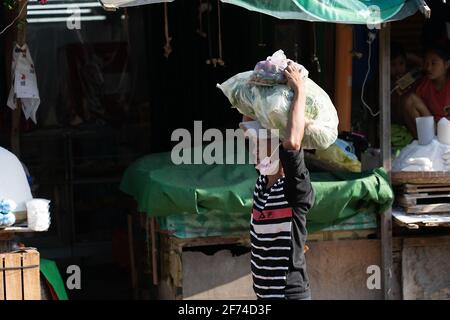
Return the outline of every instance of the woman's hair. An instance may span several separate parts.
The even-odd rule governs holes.
[[[449,42],[448,40],[443,42],[431,44],[426,47],[424,53],[433,53],[437,55],[442,59],[446,61],[450,60],[450,49]]]

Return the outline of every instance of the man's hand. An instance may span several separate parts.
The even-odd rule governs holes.
[[[288,84],[294,92],[296,94],[304,90],[305,84],[305,78],[303,73],[304,71],[303,69],[299,70],[297,68],[293,63],[289,62],[287,67],[285,68],[284,73],[285,76]]]

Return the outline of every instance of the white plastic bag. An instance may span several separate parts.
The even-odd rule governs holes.
[[[280,138],[284,138],[289,112],[293,95],[293,91],[286,85],[262,86],[254,85],[250,80],[254,71],[248,71],[236,75],[221,84],[216,85],[228,98],[232,106],[237,109],[240,113],[258,120],[262,126],[268,129],[278,129],[280,132]],[[336,141],[338,134],[337,127],[339,122],[336,110],[328,94],[313,81],[307,77],[305,86],[306,94],[306,122],[304,136],[302,143],[303,149],[319,149],[323,150],[327,148]]]
[[[446,155],[450,150],[450,146],[439,142],[435,137],[428,145],[420,145],[417,140],[415,140],[404,148],[401,151],[399,155],[393,162],[392,167],[392,171],[396,172],[405,171],[450,171],[450,164],[447,163],[446,159]]]
[[[287,84],[287,79],[285,78],[284,71],[288,64],[289,63],[293,63],[298,70],[303,69],[303,75],[308,78],[308,71],[301,65],[287,58],[282,50],[279,50],[271,56],[267,57],[267,59],[263,61],[258,62],[255,67],[249,81],[251,83],[256,85],[271,86],[279,84]]]

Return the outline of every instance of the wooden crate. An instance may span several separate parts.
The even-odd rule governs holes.
[[[392,185],[396,186],[400,186],[404,184],[446,184],[450,186],[450,171],[442,171],[430,172],[421,171],[417,172],[392,172],[391,177]]]
[[[35,250],[28,250],[22,252],[4,253],[0,253],[0,300],[40,300],[41,296],[40,285],[39,252]]]
[[[406,184],[397,190],[396,202],[404,208],[406,213],[422,214],[427,213],[450,213],[450,184],[442,183],[444,184]]]

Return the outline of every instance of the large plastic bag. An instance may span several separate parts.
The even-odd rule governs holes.
[[[284,138],[291,102],[293,98],[293,92],[287,85],[261,86],[255,85],[248,81],[252,78],[253,71],[248,71],[236,75],[221,84],[217,85],[228,98],[232,106],[237,109],[240,113],[258,120],[262,126],[268,129],[278,129],[280,133],[280,139]],[[303,149],[318,149],[322,150],[327,148],[336,141],[338,134],[337,127],[339,122],[336,110],[327,93],[314,82],[307,77],[305,86],[306,96],[306,108],[305,113],[306,119],[305,130],[302,145]]]
[[[337,139],[335,143],[328,148],[324,150],[316,150],[313,157],[319,160],[329,163],[340,170],[354,172],[361,172],[361,163],[356,156],[356,155],[350,152],[346,146],[349,144],[345,141]]]
[[[399,155],[393,162],[392,167],[392,171],[396,172],[405,171],[450,171],[450,165],[445,158],[444,154],[450,153],[450,145],[440,143],[438,139],[434,138],[431,143],[424,145],[420,145],[417,140],[415,140],[404,148],[401,151]]]

